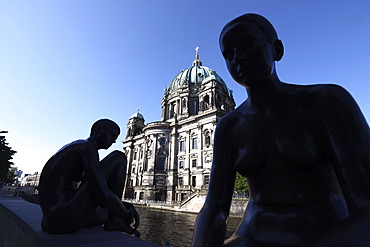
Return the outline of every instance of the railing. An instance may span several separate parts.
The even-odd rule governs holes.
[[[141,200],[129,198],[125,198],[124,201],[133,203],[144,204],[156,205],[171,206],[173,205],[173,202],[171,201],[164,201],[148,200]]]
[[[177,189],[178,188],[179,189],[183,189],[192,190],[193,187],[190,185],[178,185]]]
[[[196,196],[199,195],[200,191],[200,190],[194,188],[193,187],[191,191],[193,191],[180,202],[180,207],[186,204],[187,203]]]
[[[249,197],[249,193],[234,193],[233,196],[233,198],[240,199],[248,199]]]
[[[30,186],[21,187],[19,186],[5,186],[3,190],[2,195],[10,195],[17,196],[21,193],[19,192],[25,193],[29,195],[37,195],[38,193],[38,191],[34,188],[36,187]]]

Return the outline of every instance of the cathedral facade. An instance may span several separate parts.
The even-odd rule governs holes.
[[[144,116],[138,112],[131,116],[127,125],[127,131],[126,138],[123,142],[123,148],[126,155],[128,164],[127,173],[127,180],[124,192],[124,197],[140,200],[171,201],[180,202],[193,194],[207,191],[209,181],[213,150],[213,138],[216,125],[219,119],[234,109],[235,105],[232,93],[227,87],[224,81],[214,70],[202,65],[197,50],[196,57],[191,67],[181,71],[166,88],[161,103],[162,111],[161,121],[145,124]]]

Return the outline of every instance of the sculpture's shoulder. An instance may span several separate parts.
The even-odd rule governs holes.
[[[245,114],[246,110],[246,102],[244,102],[238,107],[220,119],[218,123],[217,124],[216,131],[216,135],[219,136],[229,136],[230,138],[231,133],[235,131],[235,129],[239,124]]]
[[[60,151],[79,150],[88,150],[92,148],[94,148],[93,147],[92,143],[87,140],[83,139],[81,139],[72,142],[68,144],[67,144],[60,149]]]
[[[72,156],[76,158],[80,156],[90,156],[93,154],[97,153],[97,150],[93,144],[87,140],[81,139],[82,140],[77,140],[65,145],[52,156],[50,160],[60,159],[62,157]]]
[[[66,175],[63,171],[67,171],[71,167],[76,167],[83,163],[82,160],[88,160],[92,158],[97,159],[99,158],[98,153],[96,149],[90,141],[84,140],[76,140],[64,146],[58,151],[48,160],[44,166],[43,171],[41,177],[45,177],[45,174],[48,174],[50,178]],[[53,174],[51,177],[50,175]],[[45,178],[42,179],[45,180]]]
[[[337,107],[343,105],[353,104],[354,100],[348,91],[339,85],[333,84],[314,84],[312,85],[288,85],[287,90],[288,94],[293,95],[293,99],[303,102],[304,100],[305,104],[310,104],[310,107],[319,109],[324,107],[325,108]]]
[[[310,96],[314,97],[314,99],[319,100],[323,100],[327,103],[331,104],[333,103],[337,103],[341,101],[345,101],[352,98],[348,91],[339,85],[333,84],[318,84],[314,85],[308,86],[307,91]]]
[[[235,125],[235,124],[239,118],[241,113],[239,107],[234,110],[228,113],[228,114],[221,118],[217,124],[217,129],[223,129],[226,127],[230,127],[231,125]]]

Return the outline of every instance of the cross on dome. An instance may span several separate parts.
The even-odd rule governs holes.
[[[202,66],[202,63],[199,59],[199,54],[198,50],[199,52],[199,47],[197,47],[195,48],[196,54],[196,55],[195,59],[192,64],[194,66]]]

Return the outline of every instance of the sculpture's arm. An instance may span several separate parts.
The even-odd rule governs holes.
[[[195,224],[192,247],[204,247],[211,246],[213,247],[222,246],[225,238],[226,226],[226,220],[228,216],[234,188],[235,178],[236,172],[233,165],[231,157],[231,143],[228,142],[228,136],[227,131],[229,126],[222,123],[223,118],[219,123],[216,130],[215,137],[213,157],[213,161],[209,186],[207,197],[205,203],[198,216]]]
[[[97,150],[93,146],[86,145],[86,149],[84,152],[84,170],[87,180],[99,202],[100,205],[106,209],[126,219],[131,224],[133,220],[128,211],[119,198],[109,189],[103,168],[99,162],[99,158]]]
[[[349,93],[341,87],[332,85],[327,85],[322,88],[320,93],[322,112],[320,114],[329,138],[329,143],[330,147],[326,147],[329,152],[330,160],[334,166],[340,185],[346,200],[349,211],[351,213],[365,207],[370,208],[370,134],[369,127],[357,104]]]

